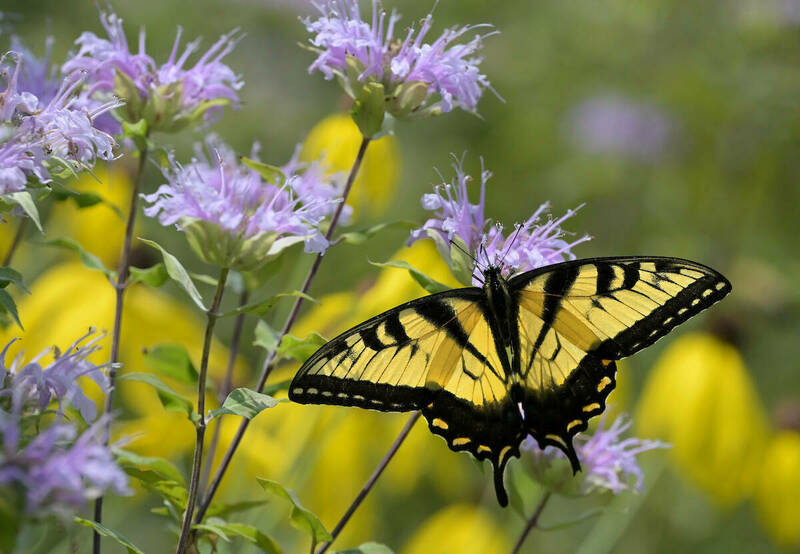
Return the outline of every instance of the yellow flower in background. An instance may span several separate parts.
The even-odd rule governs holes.
[[[412,536],[404,548],[400,550],[400,554],[443,554],[447,553],[470,554],[507,554],[512,546],[502,529],[480,508],[472,505],[456,504],[439,511],[426,521]]]
[[[786,547],[800,545],[800,432],[786,430],[778,433],[767,446],[755,493],[755,506],[759,519],[771,537],[778,545]]]
[[[98,194],[104,201],[86,208],[79,208],[71,199],[56,203],[45,225],[48,238],[69,237],[78,241],[85,249],[99,257],[107,267],[116,268],[118,262],[124,236],[125,223],[123,214],[128,214],[132,182],[129,175],[119,163],[111,166],[99,165],[93,170],[94,176],[85,171],[74,181],[67,183],[68,187],[83,193],[89,192]]]
[[[360,170],[348,199],[348,204],[352,205],[356,216],[363,211],[373,215],[382,213],[393,196],[400,173],[399,147],[394,136],[385,136],[370,143]],[[334,114],[320,121],[309,133],[303,145],[300,160],[308,162],[321,159],[335,172],[349,172],[357,154],[362,138],[361,132],[348,114]]]
[[[741,356],[735,347],[706,332],[682,335],[672,342],[657,361],[646,382],[638,404],[636,420],[638,436],[660,438],[672,443],[671,454],[679,471],[699,486],[721,505],[731,506],[751,493],[756,480],[765,444],[770,433],[765,412]]]
[[[12,327],[0,332],[0,343],[5,344],[15,337],[21,337],[9,350],[9,359],[23,348],[30,356],[54,345],[62,346],[70,344],[91,325],[108,332],[100,343],[104,347],[89,358],[99,364],[108,360],[115,305],[115,294],[107,279],[99,272],[90,270],[78,263],[65,263],[51,268],[29,286],[31,294],[16,297],[20,316],[27,331]],[[141,285],[135,285],[127,291],[122,328],[120,359],[123,365],[120,373],[146,371],[143,362],[143,349],[162,343],[177,343],[186,347],[195,364],[200,359],[205,322],[199,313],[164,293]],[[132,436],[134,440],[126,447],[143,454],[169,457],[182,452],[194,443],[193,426],[183,414],[164,410],[153,388],[143,383],[123,380],[117,383],[117,398],[134,418],[118,422],[112,429],[116,438]],[[220,342],[214,340],[208,373],[220,381],[226,368],[228,351]],[[189,398],[194,398],[194,388],[165,378],[165,382]],[[102,402],[95,388],[86,391],[97,403]],[[237,364],[237,374],[244,374],[244,365],[240,360]]]

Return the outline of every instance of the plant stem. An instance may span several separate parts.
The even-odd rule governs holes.
[[[248,419],[243,419],[233,439],[228,448],[203,500],[199,506],[195,522],[199,523],[203,517],[217,491],[234,454],[239,445],[250,422]],[[325,238],[330,242],[354,181],[358,172],[370,141],[368,137],[363,137],[356,157],[350,171],[342,196],[342,200],[334,213]],[[257,386],[258,393],[262,391],[270,374],[274,367],[277,350],[273,349],[266,355]],[[289,332],[297,317],[304,299],[301,295],[296,300],[288,317],[278,337],[277,344],[281,342],[282,338]],[[307,293],[322,261],[324,253],[319,253],[315,259],[308,273],[301,289],[302,293]]]
[[[177,554],[184,554],[188,545],[192,518],[195,504],[197,498],[203,452],[204,438],[206,426],[205,411],[206,382],[208,363],[213,336],[213,332],[216,321],[219,316],[218,312],[230,268],[221,268],[214,298],[210,307],[207,311],[207,321],[198,380],[197,416],[196,431],[196,443],[193,460],[187,504],[178,545],[176,550]]]
[[[5,256],[1,265],[4,266],[9,266],[15,252],[21,241],[21,239],[27,226],[28,217],[21,217],[20,221],[13,239],[8,251]]]
[[[529,519],[522,533],[513,549],[512,549],[511,554],[517,554],[520,550],[527,537],[533,528],[535,528],[538,522],[540,516],[544,508],[548,502],[552,494],[552,493],[549,489],[542,497],[532,515]]]
[[[330,541],[322,544],[315,554],[324,554],[328,549],[338,536],[353,514],[360,505],[372,488],[409,433],[422,413],[418,411],[413,413],[402,430],[394,442],[354,500],[348,508],[331,533],[332,537]]]
[[[218,401],[221,406],[232,390],[232,375],[240,343],[245,314],[241,313],[235,318],[234,328],[229,353],[229,357],[225,375],[218,397]],[[203,467],[203,472],[198,491],[204,491],[210,475],[211,468],[218,443],[221,429],[221,423],[224,416],[220,415],[217,419],[216,423],[206,458],[206,462]],[[249,298],[249,291],[245,290],[240,295],[238,307],[246,306]]]
[[[112,282],[116,295],[116,301],[110,358],[109,375],[109,390],[105,400],[103,414],[111,414],[119,354],[124,297],[125,291],[128,285],[127,281],[129,273],[132,236],[136,217],[140,186],[148,154],[147,145],[139,149],[139,161],[132,188],[123,246],[119,261],[116,282]],[[96,498],[94,509],[94,522],[102,523],[103,496]],[[107,418],[104,427],[102,439],[104,447],[108,445],[110,438],[110,418]],[[98,531],[93,531],[93,554],[99,554],[101,537]]]

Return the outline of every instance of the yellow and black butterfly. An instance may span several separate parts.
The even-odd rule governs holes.
[[[519,457],[519,444],[530,433],[542,448],[550,444],[564,451],[576,473],[581,467],[571,441],[576,433],[586,430],[588,420],[604,411],[606,398],[615,386],[616,361],[649,346],[678,325],[726,296],[732,290],[729,281],[714,269],[679,258],[635,256],[581,259],[543,267],[505,279],[497,266],[483,271],[484,286],[450,290],[407,302],[361,323],[325,344],[303,364],[290,386],[289,396],[294,402],[355,406],[383,411],[421,410],[432,432],[442,436],[453,451],[468,451],[479,460],[490,459],[494,468],[494,482],[499,503],[505,507],[509,501],[503,483],[504,468],[511,456]]]

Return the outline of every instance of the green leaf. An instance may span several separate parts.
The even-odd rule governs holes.
[[[147,383],[156,389],[160,400],[164,408],[169,411],[185,412],[192,420],[193,405],[190,401],[173,390],[154,375],[146,373],[135,372],[124,374],[118,377],[118,380],[129,380]]]
[[[466,244],[461,238],[456,235],[452,240],[454,244],[449,246],[451,262],[451,271],[458,281],[468,286],[471,286],[475,262],[472,257],[468,254],[469,250]],[[440,235],[432,231],[430,234],[435,234]]]
[[[241,157],[240,160],[244,165],[260,174],[267,182],[280,186],[286,181],[286,177],[282,170],[278,167],[255,160],[245,157]]]
[[[26,292],[31,293],[24,285],[22,275],[18,272],[10,267],[0,267],[0,289],[6,288],[9,284],[13,284],[19,287]]]
[[[406,269],[410,274],[425,290],[431,294],[449,290],[451,288],[437,281],[411,266],[407,263],[401,260],[391,260],[383,263],[369,261],[372,265],[383,268],[387,267],[392,268],[397,268]]]
[[[277,303],[281,298],[288,297],[300,297],[315,303],[319,302],[309,295],[299,291],[290,291],[292,292],[280,293],[275,295],[267,299],[245,305],[233,310],[220,315],[220,317],[227,317],[245,313],[250,313],[259,317],[266,315]]]
[[[275,406],[282,401],[265,394],[261,393],[245,388],[237,388],[231,392],[225,400],[221,408],[209,412],[209,420],[220,415],[228,414],[241,416],[247,419],[252,419],[262,411]]]
[[[148,145],[147,139],[149,131],[147,123],[144,119],[139,119],[135,124],[128,121],[122,121],[123,137],[131,139],[139,152],[144,151]],[[141,106],[135,112],[130,114],[133,117],[138,117]],[[138,91],[131,94],[132,98],[140,99]],[[129,102],[124,109],[132,108],[133,104]],[[118,70],[117,74],[122,74]]]
[[[172,480],[180,484],[184,484],[184,479],[180,471],[170,462],[162,458],[143,456],[123,449],[112,447],[117,463],[121,466],[135,466],[152,471],[163,479]]]
[[[142,483],[146,488],[154,492],[163,498],[167,502],[181,511],[185,510],[187,504],[188,492],[184,486],[172,480],[165,480],[152,483]]]
[[[199,524],[192,524],[190,528],[197,530],[202,530],[210,532],[217,536],[221,538],[226,542],[230,542],[230,540],[226,533],[224,529],[216,525],[205,523],[201,523]]]
[[[270,352],[276,349],[278,345],[278,334],[271,327],[268,323],[263,320],[259,320],[256,326],[254,335],[255,337],[253,344]]]
[[[198,373],[192,362],[186,349],[182,345],[170,343],[165,343],[146,350],[144,354],[144,367],[152,372],[170,377],[185,383],[192,384],[197,383],[198,377]]]
[[[20,328],[24,331],[24,328],[20,321],[16,305],[11,295],[4,289],[0,289],[0,308],[9,313],[14,320]]]
[[[374,225],[361,230],[345,233],[339,236],[335,243],[342,242],[359,245],[363,243],[383,230],[396,228],[409,230],[416,227],[415,223],[407,221],[397,221]]]
[[[218,521],[214,518],[209,518],[211,524],[231,535],[235,535],[248,541],[255,545],[264,552],[268,554],[281,554],[282,550],[278,544],[271,538],[263,533],[253,526],[245,524],[225,522],[221,520]]]
[[[261,478],[257,478],[259,483],[265,491],[285,499],[289,501],[293,506],[290,518],[293,525],[299,529],[308,532],[312,539],[312,549],[319,542],[330,541],[332,537],[317,516],[302,506],[293,492],[285,488],[280,484],[276,482]]]
[[[60,238],[42,242],[46,246],[51,246],[68,249],[78,253],[80,259],[84,266],[90,269],[99,271],[105,274],[108,278],[113,278],[117,273],[105,267],[102,261],[95,255],[85,250],[79,242],[69,238]]]
[[[358,547],[340,551],[337,551],[337,554],[394,554],[390,548],[382,544],[374,542],[368,542],[362,544]]]
[[[39,216],[38,210],[32,197],[29,191],[22,191],[20,192],[8,193],[3,196],[4,199],[20,206],[25,213],[31,218],[40,232],[43,232]]]
[[[278,357],[289,358],[304,362],[323,345],[329,341],[316,332],[312,332],[304,338],[300,339],[290,334],[285,335],[277,350]]]
[[[144,552],[136,546],[127,538],[115,531],[99,523],[80,517],[74,517],[73,520],[76,523],[95,530],[99,534],[106,537],[114,539],[119,544],[127,549],[128,554],[144,554]]]
[[[227,504],[212,503],[209,507],[207,513],[208,517],[215,517],[228,516],[232,514],[237,513],[261,506],[265,504],[266,500],[253,500],[249,501],[243,501]]]
[[[201,310],[206,310],[201,296],[186,270],[177,258],[168,252],[156,242],[141,238],[139,240],[157,249],[161,252],[168,275],[175,281],[188,293],[190,297]]]
[[[355,98],[350,112],[352,118],[359,128],[363,136],[367,138],[373,138],[381,132],[383,125],[385,113],[385,92],[382,84],[375,82],[368,82],[362,89],[357,98]]]
[[[159,263],[148,268],[139,268],[131,266],[129,269],[130,273],[129,282],[131,283],[142,282],[153,287],[160,287],[169,279],[169,275],[167,271],[164,263]]]

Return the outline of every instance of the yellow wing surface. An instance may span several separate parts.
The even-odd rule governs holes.
[[[492,460],[498,501],[505,506],[508,500],[503,484],[504,467],[511,456],[519,456],[519,444],[530,433],[542,448],[549,444],[564,450],[576,471],[581,468],[572,443],[575,434],[586,429],[588,419],[604,411],[606,398],[615,385],[616,361],[649,345],[681,323],[725,296],[732,288],[721,274],[701,264],[674,258],[628,257],[575,260],[530,271],[501,282],[511,301],[498,311],[482,288],[459,289],[424,297],[393,308],[351,329],[326,344],[304,363],[290,386],[289,397],[296,402],[347,405],[386,411],[422,410],[432,432],[443,436],[452,450],[469,450],[476,458]],[[511,338],[501,333],[498,328],[511,329]]]

